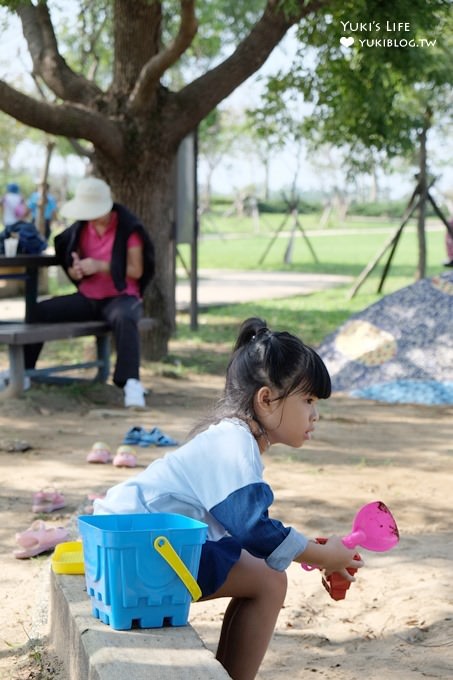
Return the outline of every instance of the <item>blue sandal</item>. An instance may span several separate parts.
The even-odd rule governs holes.
[[[160,447],[173,446],[178,446],[179,442],[162,432],[159,428],[155,427],[151,430],[147,432],[143,427],[133,426],[126,434],[123,440],[123,444],[136,445],[134,446],[147,447],[153,445]]]
[[[147,436],[146,430],[142,427],[135,426],[130,429],[126,434],[123,440],[123,444],[136,445],[142,445],[141,443],[142,437]],[[148,446],[145,443],[144,446]]]
[[[139,443],[140,446],[155,445],[159,447],[174,446],[178,446],[180,443],[169,436],[164,434],[159,428],[155,427],[150,431],[144,433]]]

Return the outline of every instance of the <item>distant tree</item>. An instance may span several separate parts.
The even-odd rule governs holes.
[[[207,167],[206,180],[206,184],[204,194],[204,208],[209,210],[212,196],[212,180],[215,171],[221,163],[225,161],[225,158],[233,155],[237,149],[238,140],[243,139],[243,130],[241,125],[238,121],[238,117],[236,112],[230,109],[224,109],[216,108],[208,114],[199,126],[198,141],[199,156],[204,159]]]
[[[304,119],[297,133],[306,137],[314,156],[324,143],[345,149],[345,166],[349,171],[374,173],[377,159],[381,162],[399,156],[416,157],[421,194],[427,192],[426,167],[427,139],[431,126],[443,120],[452,107],[453,22],[450,3],[445,0],[400,0],[397,4],[392,0],[331,1],[325,11],[318,14],[316,22],[300,23],[297,31],[300,47],[296,59],[286,70],[271,78],[261,111],[263,118],[273,114],[281,99],[281,91],[288,97],[291,90],[302,94],[312,110]],[[417,277],[424,276],[426,265],[426,249],[423,218],[419,222],[419,257]]]
[[[11,118],[1,113],[0,114],[0,181],[1,185],[5,185],[11,178],[11,163],[18,146],[23,140],[26,129],[23,125],[11,120]],[[3,192],[4,186],[0,186],[0,192]]]

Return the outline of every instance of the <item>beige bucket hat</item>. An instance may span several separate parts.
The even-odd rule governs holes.
[[[79,220],[92,220],[100,218],[110,212],[113,206],[113,201],[110,188],[107,183],[100,179],[92,177],[88,177],[80,181],[76,188],[74,198],[63,205],[59,213],[64,217]]]

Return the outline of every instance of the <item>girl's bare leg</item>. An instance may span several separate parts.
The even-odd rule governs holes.
[[[264,560],[256,558],[242,550],[241,558],[231,570],[227,580],[217,592],[209,598],[233,597],[225,613],[217,654],[217,658],[234,680],[254,680],[272,636],[279,613],[283,605],[286,594],[287,584],[286,573],[276,571],[267,566]]]

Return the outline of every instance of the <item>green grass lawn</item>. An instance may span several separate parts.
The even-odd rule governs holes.
[[[294,241],[291,264],[285,264],[284,257],[289,241],[289,236],[281,237],[272,242],[273,234],[253,236],[233,237],[224,236],[201,238],[199,244],[199,268],[237,269],[273,271],[289,271],[342,274],[357,276],[366,264],[377,255],[394,231],[394,225],[381,225],[382,231],[377,233],[366,229],[340,234],[327,231],[307,236],[310,245],[316,256],[316,261],[304,236],[297,229]],[[417,260],[417,241],[414,227],[409,227],[404,231],[397,248],[392,265],[392,272],[397,275],[412,276]],[[428,264],[437,267],[444,258],[444,231],[431,232],[427,233],[428,249]],[[183,244],[179,248],[185,261],[189,261],[189,247]]]
[[[217,236],[224,234],[247,234],[264,235],[273,233],[281,228],[287,231],[291,230],[291,225],[293,221],[292,216],[282,213],[261,213],[258,219],[250,216],[225,215],[225,211],[218,209],[202,215],[200,221],[200,233],[206,236],[210,235]],[[304,230],[318,230],[329,231],[337,228],[346,229],[372,229],[391,224],[395,229],[401,220],[383,217],[370,217],[349,215],[342,221],[335,214],[326,226],[322,226],[322,216],[320,212],[314,212],[305,214],[299,214],[297,218]]]

